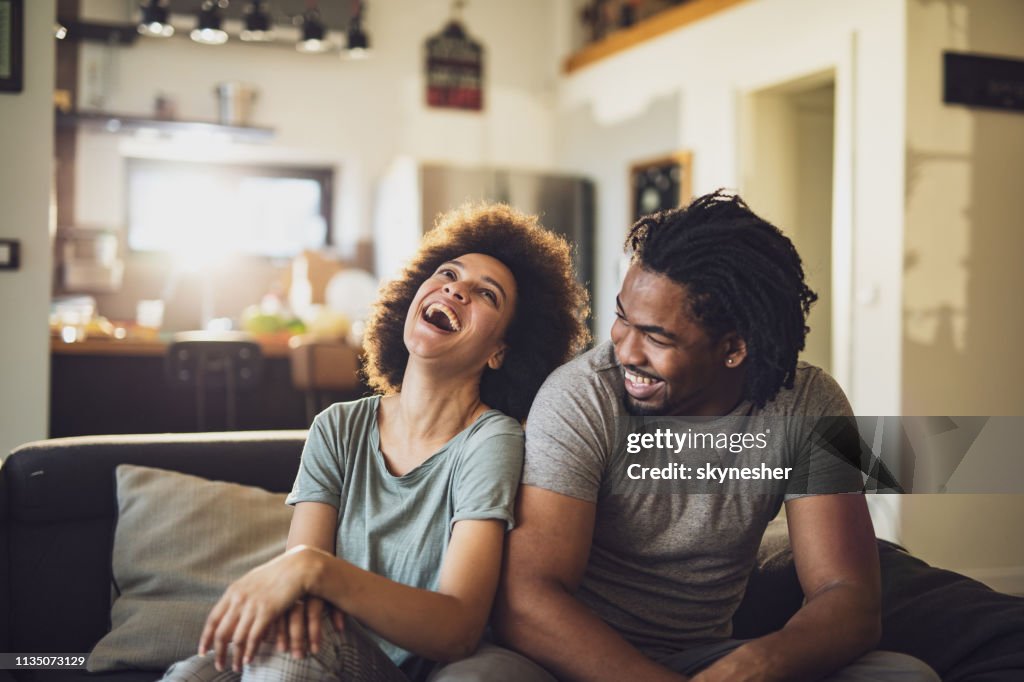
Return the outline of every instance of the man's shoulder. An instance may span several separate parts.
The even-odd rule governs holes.
[[[614,352],[614,348],[610,341],[606,341],[585,352],[556,369],[544,383],[537,397],[543,400],[556,400],[577,397],[590,397],[601,396],[616,399],[616,379],[619,374],[618,365]]]
[[[762,413],[767,415],[788,416],[812,415],[833,416],[846,416],[851,410],[846,396],[839,384],[830,374],[820,367],[802,361],[797,364],[792,388],[783,387],[775,397],[764,406]]]

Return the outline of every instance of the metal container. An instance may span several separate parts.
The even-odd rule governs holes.
[[[240,82],[225,82],[218,85],[215,90],[218,100],[219,122],[224,125],[241,126],[246,126],[250,124],[253,107],[258,95],[257,89],[252,85]]]

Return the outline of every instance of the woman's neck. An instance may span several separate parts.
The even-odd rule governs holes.
[[[385,398],[379,416],[379,427],[384,448],[389,460],[396,456],[405,461],[401,469],[417,465],[457,434],[474,422],[488,407],[481,402],[479,391],[479,376],[449,375],[422,367],[418,363],[410,362],[403,377],[401,392],[396,396]]]

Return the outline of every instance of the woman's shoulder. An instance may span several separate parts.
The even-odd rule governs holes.
[[[469,437],[481,439],[504,435],[522,439],[524,434],[520,422],[498,410],[491,408],[482,414],[469,430]]]
[[[376,413],[380,398],[379,394],[350,401],[334,403],[315,416],[313,427],[329,433],[339,434],[357,430],[365,430],[371,428],[376,422]]]

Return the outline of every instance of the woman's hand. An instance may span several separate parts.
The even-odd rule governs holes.
[[[344,629],[344,615],[341,611],[319,598],[309,596],[294,605],[289,611],[278,619],[274,626],[277,651],[283,653],[290,651],[294,658],[304,658],[308,652],[318,653],[322,634],[322,615],[326,610],[336,629],[340,632]]]
[[[332,556],[321,550],[300,544],[280,556],[252,570],[230,585],[208,616],[199,643],[199,654],[204,654],[212,647],[215,652],[215,664],[218,671],[224,670],[229,643],[234,643],[233,670],[240,671],[241,665],[249,663],[271,624],[288,610],[307,593],[317,572]]]

